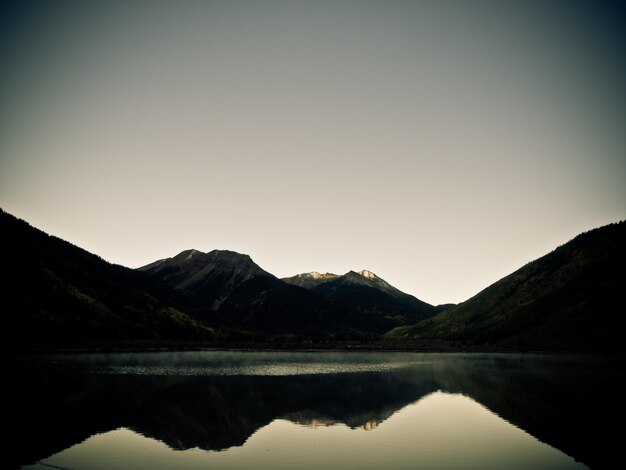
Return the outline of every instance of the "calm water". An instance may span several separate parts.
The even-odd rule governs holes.
[[[471,354],[276,352],[210,352],[53,355],[12,358],[7,429],[11,429],[7,465],[12,468],[45,469],[135,469],[198,468],[241,469],[245,468],[294,469],[525,468],[529,469],[610,468],[621,459],[621,436],[607,431],[607,421],[622,426],[624,413],[621,385],[624,381],[623,359],[558,356]]]

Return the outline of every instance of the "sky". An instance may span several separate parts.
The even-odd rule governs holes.
[[[342,273],[368,268],[398,288],[432,304],[464,301],[500,278],[585,231],[626,217],[626,16],[618,2],[578,1],[249,1],[154,1],[107,1],[3,2],[0,19],[0,207],[33,225],[121,265],[135,268],[189,249],[229,249],[250,255],[261,267],[280,277],[311,271]]]

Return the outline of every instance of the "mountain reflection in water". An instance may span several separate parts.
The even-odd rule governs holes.
[[[251,452],[251,444],[274,433],[279,442],[300,437],[323,452],[326,464],[342,461],[356,465],[366,455],[374,462],[373,449],[391,466],[401,467],[403,436],[417,432],[421,441],[439,434],[439,448],[432,441],[427,448],[438,449],[439,455],[421,451],[422,462],[411,460],[415,466],[455,466],[454,455],[463,457],[466,466],[471,449],[480,447],[471,439],[489,436],[482,424],[492,418],[511,427],[494,414],[549,445],[594,468],[610,467],[620,456],[617,436],[605,429],[608,416],[620,423],[623,413],[618,385],[625,379],[622,359],[527,355],[460,354],[203,352],[199,353],[159,353],[56,355],[13,358],[10,391],[12,441],[9,450],[9,466],[15,468],[45,459],[66,449],[69,468],[92,468],[86,465],[71,467],[71,452],[96,452],[103,439],[113,446],[120,435],[129,440],[151,438],[173,450],[216,451],[209,455],[237,455]],[[437,434],[454,414],[449,411],[460,401],[479,418],[468,419],[467,435],[451,444],[447,440],[459,424]],[[487,460],[473,460],[483,465],[509,465],[515,462],[529,468],[539,450],[519,455],[519,447],[509,449],[510,462],[502,461],[504,445],[492,446]],[[274,466],[299,458],[295,447],[270,464]],[[428,422],[414,414],[429,404],[431,410]],[[325,448],[320,430],[342,449]],[[388,431],[405,421],[406,431]],[[233,458],[220,461],[219,466],[234,464]],[[526,447],[520,432],[515,441]],[[249,457],[252,463],[263,454]],[[504,426],[494,436],[503,436]]]

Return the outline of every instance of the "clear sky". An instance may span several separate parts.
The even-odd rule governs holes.
[[[249,254],[261,267],[281,277],[311,270],[340,273],[367,268],[401,289],[431,303],[459,302],[583,231],[626,218],[626,19],[623,9],[598,1],[327,1],[219,1],[71,1],[3,3],[0,20],[0,207],[38,227],[121,265],[136,267],[187,249],[229,249]]]

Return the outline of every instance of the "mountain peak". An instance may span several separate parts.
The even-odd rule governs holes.
[[[329,279],[337,277],[337,275],[336,274],[325,272],[327,273],[321,273],[316,271],[312,271],[312,272],[305,273],[295,276],[299,276],[308,277],[314,279]]]
[[[362,270],[357,273],[369,279],[379,279],[379,277],[374,273],[368,270]]]
[[[413,297],[396,288],[374,273],[368,270],[362,270],[358,272],[352,270],[344,275],[339,277],[337,281],[355,285],[361,285],[371,287],[377,289],[397,298],[400,297]]]
[[[237,261],[248,262],[253,262],[248,254],[244,254],[229,250],[220,250],[216,249],[206,253],[211,259],[235,262]]]
[[[249,257],[249,255],[230,250],[225,250],[215,249],[211,251],[206,254],[214,254],[219,256],[223,256],[244,257]]]
[[[256,276],[269,277],[274,277],[258,266],[248,255],[228,250],[214,250],[204,253],[194,249],[190,249],[182,252],[172,258],[164,259],[138,269],[153,275],[169,286],[182,292],[195,301],[215,309],[235,288]]]
[[[199,255],[205,255],[205,253],[195,249],[189,249],[183,251],[174,257],[174,258],[179,259],[189,260]]]
[[[289,277],[281,279],[286,283],[299,286],[299,287],[310,288],[314,287],[320,284],[337,278],[339,276],[330,272],[322,273],[315,271],[311,271],[313,272],[308,272],[299,274]]]
[[[351,280],[360,283],[365,283],[369,280],[381,279],[372,272],[366,270],[358,271],[350,270],[345,275],[341,276],[347,280]]]

